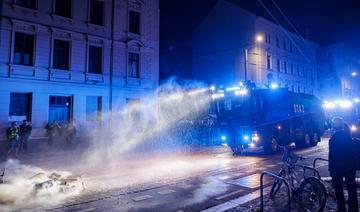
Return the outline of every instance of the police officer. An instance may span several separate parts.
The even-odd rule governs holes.
[[[15,151],[15,155],[16,159],[18,157],[19,141],[19,131],[18,127],[17,127],[15,122],[12,122],[10,127],[7,130],[7,137],[10,143],[10,147],[8,152],[7,153],[6,157],[8,157],[13,150]]]
[[[337,200],[338,210],[340,212],[347,212],[346,208],[345,203],[343,187],[343,178],[345,178],[346,183],[349,195],[348,208],[350,212],[358,212],[358,205],[356,187],[355,177],[356,173],[355,164],[353,164],[354,158],[352,139],[349,130],[345,129],[345,125],[342,118],[338,117],[334,117],[332,121],[333,133],[330,139],[329,144],[329,169],[335,189],[336,196]]]
[[[23,151],[26,153],[28,148],[28,141],[31,134],[32,128],[31,124],[24,120],[22,124],[21,123],[19,130],[20,128],[20,143],[19,150],[20,152]]]

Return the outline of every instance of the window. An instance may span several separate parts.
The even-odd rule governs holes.
[[[54,39],[53,60],[53,68],[56,69],[69,70],[69,66],[70,48],[70,42],[68,41]]]
[[[265,42],[269,44],[271,44],[271,35],[269,33],[265,32]]]
[[[71,12],[72,4],[71,0],[55,0],[55,14],[59,16],[68,17],[66,18],[71,18]]]
[[[101,27],[104,23],[103,24],[104,14],[104,1],[102,0],[91,0],[90,3],[90,23],[92,24],[101,25]]]
[[[297,70],[297,74],[299,77],[300,73],[300,70],[299,65],[298,63],[296,68]]]
[[[137,105],[140,104],[140,99],[136,98],[126,98],[126,104],[131,105],[135,105],[133,104]]]
[[[102,62],[103,58],[102,56],[103,52],[102,47],[93,46],[89,46],[89,56],[88,67],[88,71],[89,73],[102,74]]]
[[[284,72],[287,73],[287,63],[288,62],[284,61]]]
[[[67,123],[71,120],[72,102],[72,97],[68,96],[50,96],[49,99],[49,123],[52,123],[53,121],[57,121],[61,124],[63,124]]]
[[[140,55],[137,53],[129,53],[128,56],[128,76],[130,77],[139,78],[140,76]]]
[[[26,120],[30,121],[31,119],[31,93],[10,93],[10,103],[9,116],[13,117],[10,119],[14,120],[17,119],[17,121]]]
[[[102,97],[94,96],[87,96],[86,99],[86,120],[89,121],[99,121],[101,120],[102,112]]]
[[[281,72],[281,66],[280,59],[277,59],[277,68],[278,72]]]
[[[294,67],[292,63],[290,65],[290,69],[292,76],[294,73]]]
[[[140,13],[135,11],[130,11],[129,18],[129,32],[136,34],[140,34]]]
[[[278,37],[276,37],[276,47],[280,48],[278,47],[280,47],[280,42]]]
[[[285,39],[283,41],[283,49],[286,50],[287,48],[287,43]]]
[[[15,41],[14,56],[13,60],[14,64],[25,65],[32,66],[33,64],[33,51],[34,41],[34,37],[33,35],[16,32],[15,35]]]
[[[126,104],[128,108],[129,106],[133,108],[130,113],[130,120],[128,121],[132,122],[137,123],[135,122],[141,121],[142,116],[140,108],[140,99],[136,98],[126,98]]]
[[[303,65],[302,70],[300,73],[300,77],[304,76],[305,69],[305,65],[304,67]]]
[[[15,3],[15,4],[20,6],[25,7],[32,9],[36,9],[36,0],[16,0]]]
[[[267,55],[267,69],[270,70],[271,68],[271,55]]]

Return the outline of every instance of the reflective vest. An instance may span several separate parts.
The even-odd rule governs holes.
[[[9,128],[7,135],[8,139],[12,140],[13,139],[18,139],[19,133],[19,131],[17,127],[13,127]]]

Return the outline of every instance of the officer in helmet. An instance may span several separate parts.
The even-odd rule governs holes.
[[[355,165],[353,163],[355,156],[352,147],[353,147],[352,142],[351,134],[347,126],[341,117],[336,117],[332,119],[332,127],[333,132],[331,137],[329,141],[329,171],[332,178],[333,184],[335,188],[336,197],[337,201],[338,211],[341,212],[350,211],[348,212],[358,211],[358,205],[355,179],[356,171]],[[345,178],[349,196],[348,206],[348,210],[346,209],[344,196],[343,185],[343,178]]]

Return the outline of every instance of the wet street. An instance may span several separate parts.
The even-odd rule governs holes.
[[[255,199],[259,198],[259,182],[261,171],[268,171],[277,172],[281,167],[281,153],[272,156],[249,154],[238,157],[233,157],[230,151],[225,147],[212,147],[192,152],[157,155],[142,158],[136,157],[132,159],[128,158],[127,162],[93,173],[87,173],[84,178],[88,188],[79,196],[69,199],[65,203],[43,209],[55,211],[203,211],[224,211],[239,206]],[[308,159],[303,163],[310,165],[315,157],[327,157],[327,140],[323,140],[317,147],[295,151]],[[265,180],[266,188],[271,181]]]

